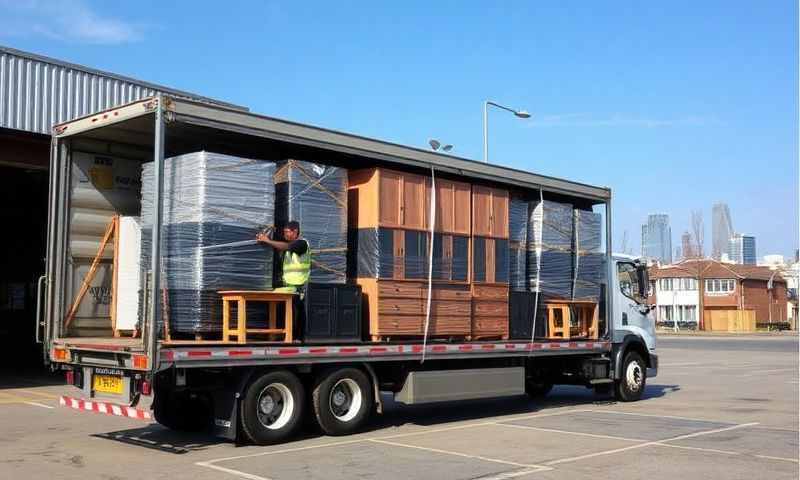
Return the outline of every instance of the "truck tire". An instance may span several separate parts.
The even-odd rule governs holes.
[[[643,394],[646,384],[646,364],[639,353],[631,351],[625,354],[622,366],[621,373],[621,377],[615,381],[615,387],[614,392],[617,400],[625,402],[630,402],[639,400]]]
[[[267,373],[257,378],[248,386],[242,402],[240,415],[243,432],[254,443],[260,445],[267,445],[280,442],[291,436],[297,429],[301,423],[304,411],[304,400],[305,396],[303,387],[297,376],[287,370],[280,370]]]
[[[312,396],[313,407],[318,424],[326,434],[336,436],[351,434],[362,428],[369,419],[374,409],[374,398],[372,385],[366,374],[355,368],[342,368],[325,372],[316,381]]]

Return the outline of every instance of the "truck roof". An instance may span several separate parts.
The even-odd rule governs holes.
[[[248,137],[257,142],[255,137],[370,159],[380,164],[385,163],[435,171],[522,188],[549,192],[581,199],[588,204],[610,203],[611,191],[608,187],[600,187],[478,161],[300,123],[178,97],[162,95],[171,137],[199,138],[222,145],[237,145],[244,149]],[[142,118],[154,115],[158,97],[150,97],[139,101],[55,125],[52,132],[55,137],[62,138],[81,134],[94,139],[146,146],[147,133],[152,133],[155,123]]]

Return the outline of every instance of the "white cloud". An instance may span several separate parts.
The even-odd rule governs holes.
[[[0,17],[4,18],[0,27],[0,34],[12,36],[43,36],[54,40],[96,44],[120,44],[139,40],[143,37],[144,25],[110,17],[98,13],[84,0],[0,0]]]
[[[689,115],[673,118],[654,118],[622,113],[616,113],[608,115],[601,115],[586,113],[565,113],[563,114],[549,114],[533,115],[528,125],[533,128],[538,127],[631,127],[652,128],[682,126],[699,126],[720,125],[722,121],[712,116]]]

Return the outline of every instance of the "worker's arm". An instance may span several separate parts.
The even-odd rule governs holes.
[[[281,241],[277,240],[270,239],[266,233],[261,232],[256,235],[256,239],[259,243],[263,243],[271,246],[276,250],[280,251],[284,251],[289,248],[290,242]]]

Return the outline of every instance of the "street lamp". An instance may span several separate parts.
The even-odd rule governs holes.
[[[490,105],[507,111],[513,113],[517,117],[523,119],[531,118],[531,114],[525,110],[516,110],[488,100],[484,102],[484,162],[488,163],[488,108]]]
[[[452,150],[453,149],[453,145],[449,144],[442,145],[438,140],[434,139],[430,139],[428,143],[432,149],[432,150],[437,151],[441,148],[444,152],[448,152]]]

